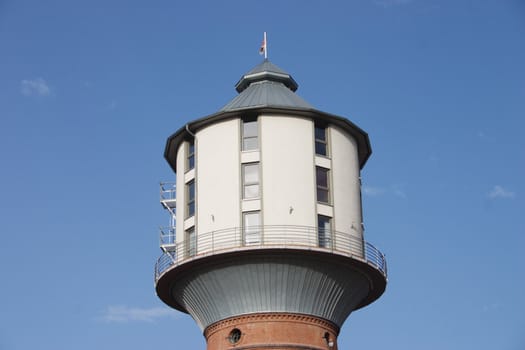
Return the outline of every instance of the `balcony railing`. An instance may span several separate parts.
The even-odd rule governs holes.
[[[176,199],[176,186],[175,182],[161,182],[160,185],[160,199],[161,201],[168,200],[172,200]]]
[[[164,248],[168,246],[175,245],[176,241],[175,228],[176,227],[170,226],[166,227],[161,227],[160,230],[159,242],[161,248]]]
[[[174,215],[175,213],[174,211],[176,207],[176,186],[175,182],[160,182],[160,201],[163,206],[167,209]]]
[[[164,272],[171,267],[198,258],[229,251],[271,248],[286,248],[318,250],[351,257],[364,261],[378,270],[386,277],[387,273],[387,264],[384,254],[371,244],[362,240],[359,236],[337,231],[325,230],[319,234],[317,227],[269,225],[243,228],[238,227],[194,235],[192,239],[184,242],[176,242],[174,230],[161,230],[161,246],[163,253],[155,265],[155,283]]]

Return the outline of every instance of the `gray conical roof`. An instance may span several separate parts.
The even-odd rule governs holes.
[[[221,109],[221,111],[230,111],[254,108],[259,107],[280,107],[298,109],[314,109],[310,104],[294,93],[299,86],[289,74],[266,59],[243,76],[238,82],[235,87],[239,94]]]

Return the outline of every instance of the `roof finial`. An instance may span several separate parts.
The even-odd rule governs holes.
[[[264,55],[265,60],[267,60],[268,57],[267,52],[268,54],[267,43],[267,39],[266,32],[264,32],[264,35],[262,43],[259,50],[259,54]]]

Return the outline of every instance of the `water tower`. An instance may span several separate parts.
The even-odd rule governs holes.
[[[157,295],[167,305],[191,315],[204,333],[208,350],[237,349],[337,349],[337,337],[341,326],[350,313],[371,303],[382,295],[388,282],[385,256],[363,238],[360,172],[371,153],[368,135],[348,119],[317,110],[295,93],[299,85],[289,74],[266,59],[242,77],[236,85],[238,95],[215,114],[189,122],[168,138],[164,155],[176,175],[176,183],[161,183],[161,202],[170,214],[170,226],[161,230],[160,243],[162,254],[155,267],[155,283]]]

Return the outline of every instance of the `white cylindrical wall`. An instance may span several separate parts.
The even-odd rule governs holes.
[[[188,143],[184,142],[178,146],[176,160],[177,164],[176,183],[177,184],[176,199],[177,204],[176,211],[176,240],[177,244],[182,244],[184,237],[183,233],[184,231],[184,223],[185,213],[184,215],[186,197],[185,186],[186,158]]]
[[[285,116],[259,116],[261,142],[262,189],[263,215],[264,225],[295,225],[316,227],[315,176],[313,162],[314,143],[312,139],[313,131],[313,125],[312,120]]]
[[[361,201],[360,194],[358,149],[355,139],[343,129],[332,125],[327,125],[328,157],[315,155],[314,119],[291,115],[260,115],[258,119],[259,141],[258,151],[241,152],[242,120],[237,118],[211,123],[195,132],[195,169],[187,171],[187,156],[188,142],[183,142],[179,145],[177,155],[177,244],[184,245],[185,231],[194,226],[197,236],[197,255],[213,249],[226,248],[228,244],[241,244],[242,218],[243,212],[259,210],[261,215],[260,224],[266,227],[274,226],[305,227],[311,228],[298,244],[317,245],[317,220],[319,214],[331,217],[333,236],[331,249],[362,256]],[[242,164],[259,162],[260,198],[243,201]],[[329,169],[330,179],[330,203],[317,203],[316,165]],[[187,183],[192,180],[196,183],[195,217],[186,218]],[[212,231],[215,235],[213,245],[200,243],[199,236],[209,235]],[[235,237],[218,237],[218,235],[235,235]],[[273,243],[263,238],[264,245]],[[222,247],[216,243],[222,241],[226,246]],[[228,230],[223,233],[214,233],[222,230]]]
[[[330,126],[330,133],[331,155],[332,161],[333,199],[335,230],[341,232],[345,232],[361,241],[362,237],[362,224],[360,182],[360,170],[358,161],[356,140],[347,133],[338,127]],[[352,250],[360,250],[363,246],[352,245]]]
[[[196,172],[197,194],[197,224],[198,232],[205,233],[240,226],[240,186],[239,163],[240,159],[239,126],[239,120],[233,120],[225,121],[211,125],[197,132]]]

